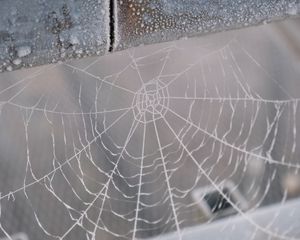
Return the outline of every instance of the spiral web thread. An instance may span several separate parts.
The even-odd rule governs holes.
[[[210,185],[230,203],[234,211],[254,227],[253,240],[258,233],[266,234],[269,238],[294,239],[296,225],[291,224],[289,229],[273,229],[273,225],[280,217],[280,209],[268,225],[261,225],[250,218],[241,208],[238,202],[234,202],[221,190],[221,184],[227,179],[233,180],[235,187],[243,189],[250,205],[250,212],[261,206],[276,202],[283,205],[289,198],[288,189],[282,188],[280,180],[287,173],[297,175],[300,166],[299,157],[299,98],[291,94],[281,80],[272,75],[240,40],[241,36],[233,36],[219,44],[213,44],[204,40],[189,40],[192,48],[180,42],[152,46],[146,55],[143,49],[136,49],[101,58],[90,59],[84,62],[64,63],[15,74],[8,80],[10,74],[1,74],[1,135],[3,156],[1,162],[2,171],[0,225],[1,235],[9,238],[16,231],[24,231],[33,239],[136,239],[162,235],[174,231],[181,240],[186,227],[207,222],[199,212],[198,203],[191,198],[191,192],[201,186]],[[21,226],[14,224],[14,220],[9,220],[18,213],[9,210],[21,207]],[[249,180],[249,171],[258,165],[263,174]]]

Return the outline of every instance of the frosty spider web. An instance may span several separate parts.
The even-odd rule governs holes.
[[[295,189],[286,183],[287,176],[297,178],[300,165],[299,158],[299,98],[287,83],[293,80],[290,70],[281,65],[281,76],[262,59],[258,49],[252,48],[245,36],[260,35],[256,42],[272,59],[272,51],[264,48],[274,43],[262,34],[261,28],[241,32],[234,36],[228,34],[134,49],[104,57],[44,67],[35,70],[1,74],[1,184],[0,225],[1,235],[8,237],[16,232],[25,232],[33,239],[138,239],[162,236],[166,233],[174,232],[177,239],[183,239],[187,227],[211,223],[215,217],[208,219],[200,212],[199,203],[208,196],[202,195],[197,201],[192,197],[194,190],[209,185],[231,206],[235,213],[255,229],[248,238],[254,239],[262,234],[268,238],[289,239],[299,238],[298,224],[293,223],[287,228],[278,228],[276,223],[281,217],[280,207],[268,224],[261,224],[247,215],[262,206],[278,203],[282,207],[293,195]],[[243,210],[240,202],[234,200],[223,191],[222,186],[229,178],[234,184],[234,189],[240,189],[250,206]],[[215,204],[212,211],[221,207]]]

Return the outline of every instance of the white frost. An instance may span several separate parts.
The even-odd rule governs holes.
[[[20,65],[22,62],[23,61],[19,58],[15,59],[13,61],[14,66],[15,65]]]
[[[78,45],[80,42],[77,36],[75,35],[71,35],[70,38],[70,43],[74,45]]]
[[[22,46],[18,48],[17,51],[17,56],[20,58],[24,57],[30,54],[31,52],[31,47],[29,46]]]

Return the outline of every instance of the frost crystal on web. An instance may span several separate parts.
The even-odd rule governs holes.
[[[174,234],[174,239],[185,239],[186,228],[196,226],[205,226],[221,218],[233,219],[238,217],[251,226],[252,231],[243,233],[243,239],[292,239],[299,238],[299,223],[291,219],[288,227],[280,224],[283,218],[286,222],[298,214],[296,207],[286,216],[281,210],[289,200],[299,194],[299,134],[299,94],[296,77],[299,72],[297,64],[279,55],[274,46],[275,42],[264,32],[265,26],[241,31],[235,34],[229,33],[202,38],[138,48],[103,57],[53,65],[30,70],[1,74],[0,105],[1,152],[0,169],[0,235],[9,239],[16,233],[23,232],[31,239],[142,239]],[[261,222],[250,215],[258,209],[275,203],[278,208],[267,222]],[[234,224],[230,227],[225,224],[218,230],[227,234],[240,227]],[[255,44],[250,40],[256,35]],[[267,65],[272,60],[273,65]]]

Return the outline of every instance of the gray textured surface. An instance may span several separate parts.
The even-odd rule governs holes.
[[[109,35],[108,28],[108,1],[104,0],[70,0],[66,1],[56,0],[47,1],[43,0],[1,0],[0,5],[0,71],[18,69],[24,66],[40,65],[70,58],[76,58],[91,55],[103,55],[108,50],[108,39]]]
[[[117,0],[118,4],[118,42],[116,49],[124,49],[142,44],[150,44],[156,42],[168,41],[185,37],[191,37],[215,32],[222,31],[255,25],[285,18],[291,15],[295,15],[299,14],[300,9],[298,0],[279,1],[271,0],[250,0],[233,1],[223,0],[219,1],[195,0],[184,1],[180,0],[135,0],[131,1]]]
[[[219,1],[191,0],[187,1],[177,0],[110,0],[68,0],[64,1],[56,0],[51,1],[39,0],[24,1],[20,0],[2,0],[0,10],[0,71],[11,71],[19,68],[45,64],[63,60],[93,55],[105,55],[109,50],[116,51],[125,49],[143,44],[150,44],[178,39],[184,37],[191,37],[221,31],[249,26],[284,18],[299,14],[299,0],[278,1],[272,0],[251,0],[233,1],[223,0]]]

